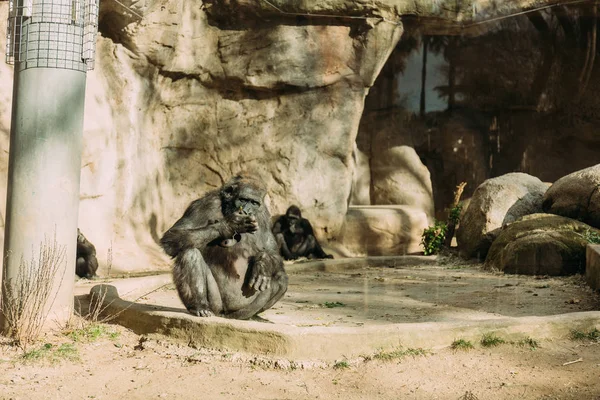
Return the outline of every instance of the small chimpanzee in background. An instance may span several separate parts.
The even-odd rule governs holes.
[[[96,250],[94,245],[86,239],[86,238],[78,228],[77,242],[76,263],[76,274],[82,278],[92,279],[96,274],[98,267],[98,262],[96,256]]]
[[[308,219],[302,218],[300,209],[297,206],[293,205],[287,209],[286,213],[277,219],[273,227],[273,232],[279,246],[280,252],[284,259],[289,260],[294,260],[301,257],[314,258],[333,258],[333,256],[325,253],[314,235],[314,231]]]

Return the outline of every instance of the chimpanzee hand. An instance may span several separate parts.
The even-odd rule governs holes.
[[[224,231],[222,233],[224,237],[230,237],[237,233],[251,233],[255,232],[258,228],[258,223],[255,217],[250,215],[241,214],[236,212],[229,215],[225,218],[224,223]]]
[[[250,274],[249,286],[254,289],[258,291],[264,291],[270,288],[272,274],[268,265],[269,259],[264,253],[256,257],[255,261],[252,266],[252,270]]]

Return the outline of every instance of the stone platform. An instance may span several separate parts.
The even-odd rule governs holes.
[[[586,286],[582,277],[537,279],[523,276],[505,276],[482,271],[477,266],[435,265],[435,258],[416,257],[375,257],[360,259],[342,259],[286,265],[290,278],[289,291],[280,302],[253,321],[229,320],[217,317],[199,318],[187,313],[180,302],[168,275],[121,280],[93,287],[91,291],[96,295],[106,293],[104,301],[106,314],[114,316],[114,321],[142,334],[156,333],[176,337],[194,345],[298,359],[314,359],[331,360],[373,353],[379,350],[406,347],[438,348],[448,346],[456,339],[461,338],[477,342],[483,333],[494,332],[508,340],[518,340],[523,338],[546,339],[567,336],[572,329],[585,330],[600,326],[598,295]],[[86,283],[79,287],[81,294],[93,284]]]

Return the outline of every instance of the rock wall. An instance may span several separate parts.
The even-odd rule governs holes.
[[[353,176],[351,157],[365,96],[403,31],[399,24],[340,20],[321,22],[271,20],[266,22],[255,16],[221,12],[224,6],[198,2],[157,0],[138,3],[126,3],[134,13],[113,2],[101,2],[100,33],[97,42],[96,69],[88,74],[86,100],[81,188],[80,227],[97,248],[103,275],[110,264],[113,272],[146,270],[166,267],[168,262],[157,245],[158,238],[181,214],[190,201],[221,184],[231,175],[244,170],[258,175],[268,186],[272,214],[283,212],[292,203],[299,205],[322,239],[333,238],[343,224]],[[0,146],[7,150],[12,70],[3,63],[0,67]],[[0,161],[0,176],[6,177],[7,154],[5,150]],[[6,178],[0,178],[0,201],[5,202]],[[7,3],[0,3],[0,21],[6,22]]]

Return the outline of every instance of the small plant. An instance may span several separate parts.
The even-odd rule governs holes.
[[[384,361],[390,361],[394,360],[401,359],[407,356],[411,356],[415,357],[420,356],[424,356],[428,354],[427,351],[421,348],[411,348],[403,349],[401,348],[396,350],[389,352],[380,351],[374,354],[372,358]]]
[[[595,328],[587,332],[585,332],[577,330],[572,330],[570,336],[571,340],[584,340],[599,341],[600,339],[600,331]]]
[[[346,369],[350,368],[350,367],[349,363],[345,360],[343,360],[335,363],[333,367],[335,369]]]
[[[528,347],[532,350],[534,350],[540,347],[539,342],[529,337],[520,340],[516,342],[516,346],[517,345],[521,347]]]
[[[327,302],[323,303],[323,306],[327,308],[332,308],[343,307],[346,305],[343,303],[339,302],[335,301],[337,302]]]
[[[457,226],[460,219],[460,216],[463,208],[462,204],[458,204],[450,209],[448,219],[449,223],[452,223]]]
[[[440,250],[444,244],[445,239],[448,227],[444,222],[436,220],[434,226],[431,226],[425,229],[422,234],[421,245],[423,246],[425,255],[430,255],[437,254]]]
[[[501,344],[507,343],[505,341],[505,340],[497,336],[493,333],[487,333],[482,336],[482,338],[480,342],[483,347],[495,347]]]
[[[466,351],[474,348],[473,344],[469,341],[462,339],[456,339],[458,340],[454,340],[450,347],[454,350],[461,350]]]
[[[588,243],[593,244],[600,244],[600,234],[588,228],[582,233],[584,234],[581,234]]]
[[[46,237],[40,245],[37,257],[32,253],[31,259],[27,260],[22,255],[16,276],[5,280],[2,288],[3,296],[0,306],[4,317],[8,336],[14,339],[17,344],[25,349],[28,344],[33,342],[37,339],[48,316],[49,311],[54,301],[52,297],[52,289],[59,272],[63,271],[62,280],[64,276],[66,259],[66,247],[58,244],[55,234],[52,240]]]

